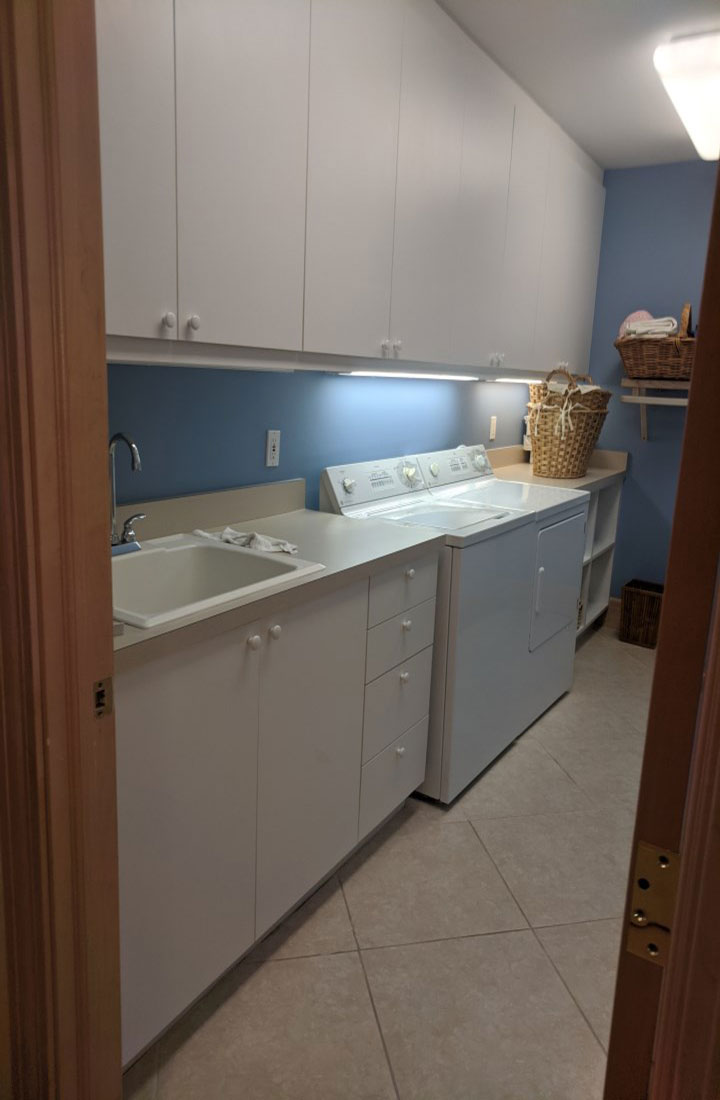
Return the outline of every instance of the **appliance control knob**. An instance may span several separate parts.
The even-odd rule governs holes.
[[[282,627],[277,624],[270,627],[269,632],[270,636],[274,639],[278,639],[281,635],[282,631]]]
[[[485,455],[480,452],[478,452],[473,455],[472,461],[477,470],[483,470],[486,468],[487,462]]]
[[[342,487],[345,492],[349,494],[353,492],[356,486],[356,480],[351,478],[347,477],[342,480]]]
[[[410,678],[410,674],[406,671],[400,672],[399,678],[401,683],[404,684],[408,683]]]
[[[196,314],[194,314],[189,317],[187,322],[188,326],[191,330],[195,331],[199,330],[200,326],[200,317]]]
[[[176,324],[176,315],[172,311],[168,311],[163,314],[162,319],[161,318],[163,327],[169,330],[174,329]]]
[[[429,468],[430,472],[433,477],[437,477],[439,474],[439,464],[436,462],[432,462]]]
[[[402,479],[409,487],[413,487],[421,480],[416,466],[412,465],[403,465],[401,472]]]
[[[247,642],[248,646],[253,650],[257,650],[262,646],[261,637],[258,635],[252,635],[248,637]]]

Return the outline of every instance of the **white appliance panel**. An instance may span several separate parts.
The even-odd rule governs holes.
[[[583,513],[548,526],[538,533],[537,552],[529,643],[529,650],[533,651],[561,630],[577,620],[577,604],[580,585],[585,536],[585,517]]]

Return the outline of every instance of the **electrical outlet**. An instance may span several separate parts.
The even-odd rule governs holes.
[[[494,441],[496,437],[497,421],[497,416],[493,415],[490,419],[490,432],[489,437],[490,441]]]
[[[268,429],[266,435],[266,456],[265,461],[267,467],[278,467],[280,462],[280,450],[281,434],[280,430],[274,430]]]

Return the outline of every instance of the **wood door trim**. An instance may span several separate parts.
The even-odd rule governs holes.
[[[111,589],[107,523],[107,384],[104,351],[102,244],[94,14],[92,0],[0,0],[0,357],[0,789],[0,865],[2,869],[0,972],[8,975],[0,1003],[0,1091],[19,1100],[116,1100],[120,1097],[119,972],[114,731],[113,716],[95,717],[92,683],[112,673]]]
[[[716,410],[720,402],[720,372],[717,368],[720,340],[720,190],[716,191],[700,315],[702,319],[693,369],[658,646],[632,852],[641,840],[682,854],[682,826],[703,681],[720,549],[720,482],[715,471]],[[647,1098],[664,969],[627,952],[622,936],[604,1100],[643,1100]],[[629,921],[632,885],[629,880],[624,923]],[[670,954],[678,949],[676,932]]]

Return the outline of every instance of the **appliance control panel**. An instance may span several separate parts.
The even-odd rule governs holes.
[[[485,476],[494,476],[484,445],[463,446],[450,450],[425,454],[418,456],[418,461],[428,487],[445,486],[469,480],[476,480]]]
[[[343,466],[329,467],[323,471],[320,488],[320,506],[322,510],[337,512],[354,505],[365,504],[413,493],[427,488],[418,458],[414,456],[405,456],[376,461],[350,464]]]

